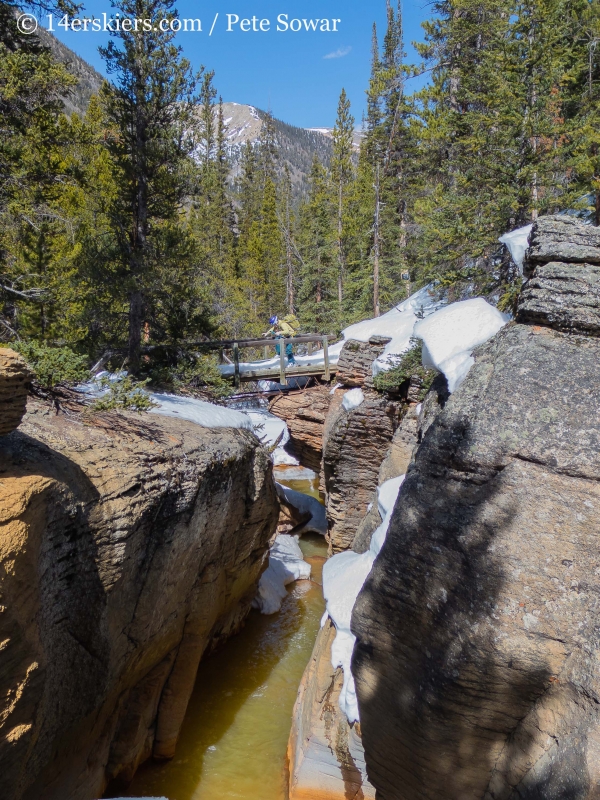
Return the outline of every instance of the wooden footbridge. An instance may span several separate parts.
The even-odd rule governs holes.
[[[337,366],[329,363],[329,344],[337,338],[333,335],[311,334],[301,335],[290,338],[271,338],[228,340],[207,340],[192,342],[184,342],[177,345],[161,344],[141,347],[141,355],[149,357],[158,351],[190,351],[207,350],[220,351],[222,363],[233,365],[232,375],[223,375],[227,379],[232,379],[236,388],[240,387],[241,383],[267,380],[286,386],[289,378],[306,377],[318,377],[328,382],[337,371]],[[308,356],[312,354],[314,344],[318,344],[323,350],[323,362],[308,365],[288,364],[285,349],[289,345],[307,344]],[[244,370],[240,369],[240,351],[245,349],[260,349],[264,351],[264,361],[246,362]],[[108,350],[92,369],[93,374],[99,372],[111,357],[117,354],[126,355],[127,348],[121,347]],[[265,362],[268,358],[268,350],[279,347],[279,365],[265,366]],[[234,356],[232,361],[225,356],[227,350]],[[256,369],[248,369],[247,365],[256,363]]]
[[[336,373],[337,367],[329,362],[329,343],[335,340],[335,336],[331,335],[309,334],[286,338],[207,341],[202,343],[202,347],[221,351],[230,350],[233,355],[233,381],[236,388],[243,382],[253,382],[261,380],[267,380],[279,383],[286,387],[289,378],[306,377],[319,377],[326,381],[330,381],[331,377]],[[287,345],[307,344],[310,357],[314,343],[319,343],[324,353],[323,363],[303,365],[287,363],[286,349]],[[266,361],[268,357],[267,350],[271,347],[279,347],[279,365],[267,367],[260,361],[249,363],[256,363],[256,369],[245,368],[240,371],[240,351],[249,348],[264,348]]]

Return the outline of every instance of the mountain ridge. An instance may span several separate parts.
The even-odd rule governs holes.
[[[287,164],[290,172],[293,196],[296,201],[307,192],[310,171],[315,155],[328,168],[333,154],[333,140],[329,128],[300,128],[273,117],[278,149],[280,155],[277,171],[281,176]],[[78,84],[64,100],[66,113],[84,115],[92,95],[98,92],[105,78],[88,63],[49,32],[41,27],[37,32],[41,43],[49,49],[57,60],[65,64],[78,80]],[[254,106],[231,101],[223,104],[227,130],[228,152],[231,163],[230,177],[233,187],[240,174],[243,147],[249,142],[255,144],[259,141],[262,128],[268,113]]]

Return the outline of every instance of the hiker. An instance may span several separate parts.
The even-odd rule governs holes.
[[[274,335],[277,338],[293,338],[300,328],[300,324],[295,315],[291,314],[280,320],[277,316],[272,316],[269,320],[271,327],[264,335],[265,337]],[[288,364],[296,364],[293,349],[293,345],[289,342],[286,346],[286,353]],[[276,344],[276,354],[280,355],[280,346]]]

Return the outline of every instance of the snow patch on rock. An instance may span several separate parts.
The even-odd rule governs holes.
[[[523,274],[523,264],[525,253],[528,247],[528,239],[533,226],[530,224],[514,230],[499,237],[499,241],[507,247],[511,255],[512,260],[517,266],[521,274]]]
[[[336,637],[332,646],[332,664],[333,668],[342,667],[344,675],[339,701],[340,707],[351,723],[359,720],[359,714],[354,681],[350,667],[355,638],[350,629],[352,612],[359,593],[384,543],[396,500],[405,477],[403,475],[385,482],[378,490],[377,502],[383,521],[373,534],[369,551],[359,554],[349,551],[335,555],[325,563],[323,571],[323,590],[326,602],[326,611],[322,620],[322,626],[329,615],[336,627]]]
[[[259,584],[258,593],[252,605],[266,615],[274,614],[280,609],[283,601],[287,595],[286,586],[296,580],[309,579],[311,574],[311,565],[303,560],[303,555],[298,543],[298,537],[285,534],[281,534],[276,539],[270,550],[268,567],[262,575]]]
[[[285,447],[290,437],[287,425],[284,421],[269,412],[254,409],[247,412],[252,422],[256,434],[265,447],[272,447],[277,441],[281,437],[278,447],[273,451],[272,456],[273,463],[278,466],[283,465],[295,466],[299,464],[298,460],[285,451]]]
[[[281,484],[276,482],[277,493],[291,506],[299,511],[301,515],[310,513],[310,518],[299,530],[295,529],[296,535],[312,532],[317,533],[323,536],[327,534],[327,524],[325,508],[315,497],[291,489]]]
[[[353,388],[344,395],[342,402],[342,407],[348,412],[358,407],[363,403],[365,398],[364,394],[360,388]]]
[[[383,353],[373,362],[373,375],[391,368],[394,364],[393,356],[400,355],[408,350],[415,325],[422,316],[426,317],[433,313],[444,305],[446,301],[434,298],[431,284],[419,290],[404,301],[379,317],[363,321],[350,326],[343,331],[344,340],[352,339],[365,342],[375,335],[392,339],[386,346]]]
[[[414,335],[423,340],[423,351],[422,362],[424,366],[436,369],[447,377],[449,391],[454,392],[462,383],[474,361],[471,355],[474,349],[489,340],[509,321],[509,317],[481,298],[474,298],[452,304],[437,311],[427,318],[419,321],[414,327]]]
[[[253,423],[248,414],[200,400],[181,396],[158,393],[150,393],[150,397],[159,404],[159,407],[151,409],[152,413],[185,419],[203,427],[214,428],[226,427],[253,430]]]

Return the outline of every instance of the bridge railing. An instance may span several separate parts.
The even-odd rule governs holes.
[[[287,374],[301,374],[296,370],[286,364],[286,346],[305,343],[320,343],[324,353],[324,364],[322,372],[326,381],[330,381],[329,342],[334,341],[336,337],[332,335],[312,334],[294,336],[293,338],[270,338],[239,340],[224,340],[203,343],[207,345],[211,345],[216,349],[231,349],[233,353],[234,375],[234,386],[239,389],[241,381],[239,353],[241,349],[271,346],[279,347],[279,384],[287,386]]]
[[[176,345],[166,344],[148,345],[141,348],[141,354],[150,356],[154,353],[161,351],[175,351],[196,349],[219,350],[231,350],[233,354],[234,376],[234,385],[239,388],[242,376],[240,372],[240,350],[250,348],[280,347],[278,380],[283,386],[287,385],[286,375],[322,374],[327,382],[331,378],[331,368],[329,358],[329,343],[336,340],[335,335],[312,334],[302,334],[291,338],[264,337],[259,339],[247,339],[207,340],[192,342],[182,342]],[[323,368],[316,368],[311,371],[310,367],[295,367],[287,365],[285,351],[288,344],[296,345],[308,343],[310,356],[313,342],[319,344],[324,352],[324,359]],[[118,347],[107,351],[92,369],[93,374],[100,371],[112,356],[126,354],[128,348]],[[278,373],[269,371],[265,378],[276,378]]]

